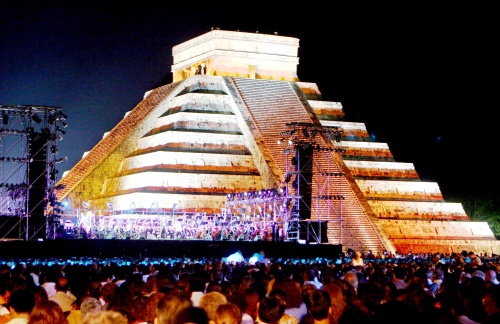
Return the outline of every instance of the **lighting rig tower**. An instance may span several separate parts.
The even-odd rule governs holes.
[[[330,127],[309,123],[286,123],[287,130],[281,133],[279,143],[286,141],[287,145],[284,151],[286,162],[286,172],[284,182],[284,189],[287,198],[284,205],[287,215],[287,240],[292,241],[299,240],[304,233],[306,242],[322,243],[326,237],[326,224],[333,219],[341,221],[342,215],[341,202],[344,198],[341,192],[340,186],[335,184],[335,180],[345,175],[334,168],[331,162],[332,154],[345,153],[344,149],[340,148],[339,143],[343,135],[342,127]]]
[[[2,115],[2,124],[0,128],[0,239],[12,239],[37,240],[50,239],[54,238],[52,229],[61,219],[59,204],[56,200],[55,191],[62,188],[55,187],[58,171],[55,164],[67,161],[67,157],[59,158],[57,143],[62,140],[65,133],[64,129],[67,125],[65,121],[67,116],[61,111],[61,107],[29,105],[8,105],[0,104],[0,111]]]

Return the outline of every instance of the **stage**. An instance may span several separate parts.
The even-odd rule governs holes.
[[[194,240],[135,240],[81,239],[55,239],[40,241],[8,240],[0,240],[0,259],[52,258],[93,257],[100,258],[123,257],[141,258],[182,257],[199,258],[203,257],[212,258],[219,258],[226,257],[239,250],[245,258],[249,258],[255,253],[264,252],[268,258],[314,258],[318,257],[329,258],[337,258],[342,252],[342,245],[312,243],[261,241],[250,242],[244,241],[216,241]]]

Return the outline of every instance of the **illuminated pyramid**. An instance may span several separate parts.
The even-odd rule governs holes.
[[[141,102],[119,123],[57,183],[66,187],[58,192],[58,199],[70,201],[71,212],[77,214],[90,208],[98,218],[125,215],[137,217],[151,217],[161,215],[184,217],[195,223],[198,217],[211,221],[218,218],[243,223],[280,222],[284,232],[283,240],[302,240],[300,227],[311,227],[306,240],[320,243],[341,244],[343,248],[380,253],[385,250],[393,252],[459,252],[466,250],[478,253],[500,254],[500,246],[486,222],[471,222],[461,204],[445,202],[437,183],[421,181],[412,163],[395,161],[387,144],[371,141],[364,123],[347,121],[341,103],[322,101],[322,94],[315,83],[300,82],[297,74],[299,38],[219,30],[214,30],[173,47],[173,83],[148,91]]]

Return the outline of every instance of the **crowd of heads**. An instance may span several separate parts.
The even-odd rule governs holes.
[[[317,257],[295,259],[267,258],[262,251],[259,259],[249,262],[250,258],[240,258],[238,262],[227,258],[140,258],[97,258],[2,260],[0,268],[0,323],[50,323],[73,324],[113,323],[136,324],[140,323],[163,324],[193,323],[230,324],[261,324],[386,323],[419,323],[423,322],[440,323],[500,323],[500,283],[496,277],[500,269],[499,258],[464,251],[460,253],[432,253],[416,255],[377,255],[350,250],[345,254],[331,258]]]

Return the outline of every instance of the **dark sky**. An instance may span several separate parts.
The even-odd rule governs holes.
[[[160,1],[18,1],[0,0],[0,104],[59,106],[68,117],[66,133],[59,145],[59,154],[68,157],[68,161],[59,165],[60,173],[69,169],[129,112],[141,101],[146,91],[171,82],[172,47],[209,31],[213,26],[221,29],[284,35],[300,39],[298,75],[301,81],[317,83],[325,99],[343,103],[347,121],[365,122],[369,132],[379,141],[387,143],[398,162],[413,162],[422,180],[437,181],[446,198],[465,192],[477,194],[496,189],[500,176],[496,170],[498,100],[494,95],[498,90],[498,21],[493,7],[444,5],[422,6],[408,4],[392,6],[371,5],[346,8],[333,4],[256,1],[249,2],[193,1],[154,3]]]

